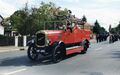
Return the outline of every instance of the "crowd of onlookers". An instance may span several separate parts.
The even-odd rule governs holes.
[[[99,42],[106,41],[108,36],[110,35],[106,34],[96,34],[96,38],[97,44]]]
[[[109,43],[114,43],[116,41],[120,40],[120,34],[110,34],[109,37]]]
[[[120,34],[96,34],[96,40],[98,44],[98,42],[107,41],[107,39],[109,39],[109,43],[114,43],[116,41],[120,40]]]

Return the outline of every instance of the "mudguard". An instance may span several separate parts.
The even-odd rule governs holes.
[[[27,46],[30,46],[35,44],[35,40],[33,39],[27,42]]]

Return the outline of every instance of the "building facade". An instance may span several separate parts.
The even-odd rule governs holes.
[[[4,35],[4,27],[2,25],[3,18],[0,14],[0,35]]]

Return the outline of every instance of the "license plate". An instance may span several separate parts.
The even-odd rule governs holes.
[[[45,52],[45,50],[40,50],[40,52]]]

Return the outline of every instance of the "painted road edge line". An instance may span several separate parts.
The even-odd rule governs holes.
[[[10,72],[6,73],[2,73],[2,75],[10,75],[21,72],[26,70],[28,69],[25,68],[17,70]]]
[[[101,46],[100,48],[94,49],[97,50],[101,50],[102,48]]]

